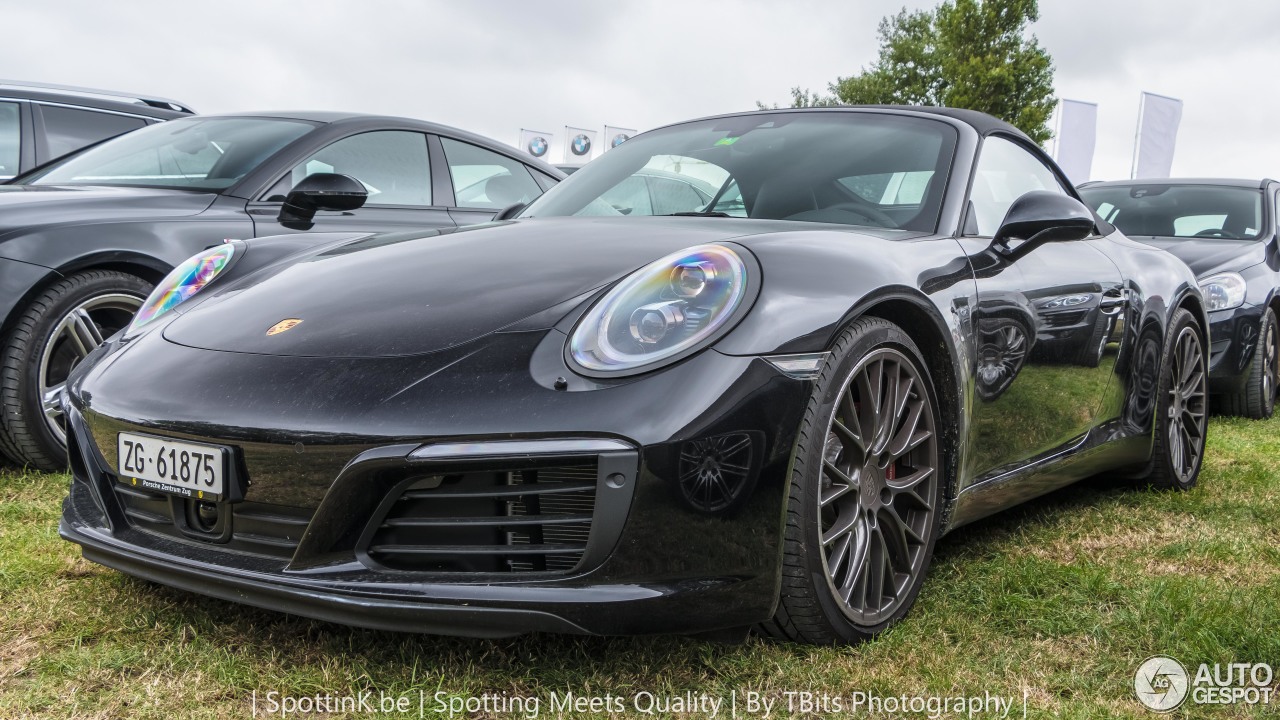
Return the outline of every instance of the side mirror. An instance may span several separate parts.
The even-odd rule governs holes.
[[[519,202],[501,209],[493,218],[493,221],[503,221],[512,219],[522,211],[528,204]]]
[[[280,211],[279,220],[282,224],[309,225],[318,210],[346,211],[354,210],[364,205],[368,196],[367,189],[357,180],[347,175],[331,173],[314,173],[301,180],[287,195]]]
[[[1013,202],[993,239],[993,248],[1001,255],[1012,258],[1021,257],[1045,242],[1081,240],[1089,236],[1095,230],[1095,216],[1083,203],[1069,196],[1047,191],[1032,191],[1023,195]],[[1009,243],[1016,240],[1023,242],[1013,249]]]

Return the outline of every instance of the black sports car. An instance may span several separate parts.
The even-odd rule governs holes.
[[[1176,179],[1088,183],[1079,189],[1084,201],[1130,237],[1166,250],[1185,261],[1197,277],[1209,311],[1211,344],[1210,391],[1218,412],[1261,419],[1273,416],[1280,381],[1280,272],[1280,182],[1270,180]]]
[[[1174,256],[1127,239],[1087,209],[1053,163],[1017,129],[984,115],[956,110],[863,108],[756,112],[686,122],[639,135],[594,161],[509,220],[453,231],[270,238],[225,244],[193,258],[160,285],[128,329],[75,369],[66,397],[74,478],[59,531],[95,563],[216,597],[369,627],[494,636],[541,630],[606,634],[730,630],[762,624],[780,636],[810,642],[853,641],[879,633],[908,612],[942,533],[1086,476],[1137,477],[1155,485],[1186,489],[1196,481],[1204,446],[1206,318],[1193,274]],[[1027,354],[998,394],[978,391],[979,338],[1004,320],[1005,298],[1065,287],[1095,295],[1109,341],[1097,366],[1073,362],[1074,352]],[[652,171],[684,173],[716,187],[714,196],[663,217],[621,213],[603,198],[631,176]]]
[[[64,424],[57,398],[71,368],[103,340],[126,326],[155,284],[187,257],[223,240],[310,230],[379,231],[413,228],[448,228],[490,220],[499,209],[535,198],[564,175],[501,144],[447,127],[408,119],[336,113],[275,113],[184,118],[148,127],[31,171],[0,188],[0,450],[15,462],[49,470],[66,468]]]

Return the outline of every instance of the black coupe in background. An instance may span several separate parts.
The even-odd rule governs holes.
[[[1211,345],[1210,388],[1216,409],[1226,414],[1265,418],[1273,416],[1280,379],[1280,253],[1280,182],[1270,180],[1172,179],[1088,183],[1079,189],[1085,202],[1130,237],[1168,251],[1185,261],[1197,276],[1209,312]]]
[[[1129,240],[1085,207],[1055,165],[1020,131],[982,114],[956,110],[855,108],[752,112],[677,124],[637,136],[579,170],[512,219],[446,232],[289,236],[223,244],[191,258],[160,283],[126,331],[91,354],[72,374],[64,401],[74,477],[59,531],[91,560],[145,578],[234,601],[369,627],[489,636],[544,630],[609,634],[730,630],[759,625],[782,638],[817,643],[858,641],[881,632],[907,613],[923,583],[938,537],[951,530],[1089,475],[1185,490],[1197,481],[1206,436],[1207,319],[1194,275],[1173,255]],[[713,192],[655,217],[650,202],[616,207],[616,189],[637,176],[667,178],[684,175]]]
[[[311,230],[376,231],[411,228],[449,228],[490,220],[499,208],[534,199],[563,176],[560,172],[498,143],[444,126],[400,118],[337,113],[264,113],[183,118],[144,128],[41,167],[0,186],[0,450],[14,462],[48,470],[66,469],[65,432],[58,396],[71,369],[104,339],[126,326],[156,283],[187,257],[223,240]]]

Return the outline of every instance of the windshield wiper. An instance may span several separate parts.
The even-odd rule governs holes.
[[[704,217],[723,217],[727,218],[732,216],[727,213],[719,211],[685,211],[681,212],[670,213],[661,215],[662,216],[681,216]]]

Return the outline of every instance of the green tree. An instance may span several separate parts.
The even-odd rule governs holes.
[[[1056,102],[1053,92],[1053,68],[1051,58],[1026,27],[1039,17],[1037,0],[946,0],[933,11],[903,11],[882,20],[878,30],[880,45],[878,58],[857,75],[839,78],[828,87],[834,97],[825,97],[794,87],[792,107],[838,104],[899,104],[945,106],[983,111],[1015,125],[1039,144],[1051,137],[1048,122]]]

